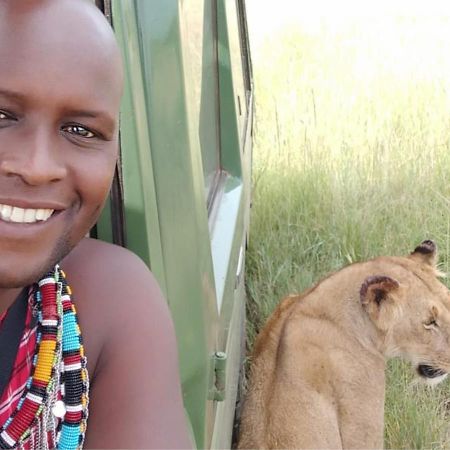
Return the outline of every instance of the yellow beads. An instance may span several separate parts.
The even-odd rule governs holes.
[[[54,356],[57,343],[53,340],[43,340],[40,345],[37,362],[35,370],[34,378],[40,381],[47,382],[49,381],[51,376],[53,363],[54,363]]]

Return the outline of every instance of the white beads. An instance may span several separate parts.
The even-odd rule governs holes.
[[[64,418],[64,417],[66,413],[66,407],[63,401],[59,400],[55,402],[55,404],[52,409],[52,412],[54,416],[60,419]]]

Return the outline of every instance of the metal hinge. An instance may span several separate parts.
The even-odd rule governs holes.
[[[214,373],[214,385],[210,392],[210,399],[217,401],[224,401],[225,397],[226,379],[226,366],[227,356],[225,352],[218,352],[214,353],[213,357]]]

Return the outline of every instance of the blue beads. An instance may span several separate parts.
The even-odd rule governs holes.
[[[76,316],[72,313],[64,313],[63,318],[63,334],[62,339],[63,351],[66,352],[66,351],[79,350],[80,346],[80,338],[77,329]]]
[[[71,426],[63,424],[61,428],[61,432],[59,441],[57,446],[58,450],[73,450],[78,448],[80,432],[81,432],[80,426]]]

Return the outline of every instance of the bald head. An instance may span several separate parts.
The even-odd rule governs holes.
[[[45,20],[52,19],[54,23],[60,22],[63,26],[69,23],[78,24],[80,29],[84,26],[94,28],[99,36],[102,35],[109,40],[114,41],[114,36],[112,30],[103,15],[94,5],[92,1],[87,0],[3,0],[0,3],[0,16],[7,18],[9,21],[13,21],[17,24],[33,17],[42,21],[45,25]]]
[[[110,89],[109,95],[119,98],[121,94],[123,79],[121,58],[114,34],[109,24],[103,15],[90,0],[0,0],[0,61],[6,61],[11,54],[27,59],[31,57],[36,69],[45,62],[49,71],[63,72],[59,68],[72,69],[79,72],[80,77],[84,76],[82,70],[85,65],[92,65],[97,71],[97,75],[103,78]]]

